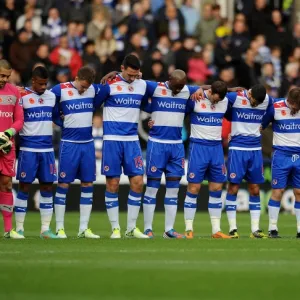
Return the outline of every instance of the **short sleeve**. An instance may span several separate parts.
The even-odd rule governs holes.
[[[101,107],[102,105],[105,101],[110,95],[110,86],[107,84],[101,85],[103,84],[93,84],[93,85],[95,89],[95,94],[94,103],[96,108]]]

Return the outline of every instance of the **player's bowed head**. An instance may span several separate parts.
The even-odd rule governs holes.
[[[292,116],[296,114],[300,111],[300,88],[298,87],[291,89],[288,94],[287,100],[287,104],[291,111],[291,114]]]
[[[121,66],[121,76],[129,83],[131,83],[140,78],[140,69],[141,67],[139,59],[134,55],[132,54],[128,54],[124,59]]]
[[[6,83],[8,82],[9,78],[10,77],[12,72],[12,68],[10,64],[7,60],[1,59],[0,60],[0,89],[4,88]]]
[[[251,107],[256,107],[261,104],[265,100],[266,96],[266,89],[263,85],[259,84],[255,85],[245,93],[247,93],[247,96],[250,102]]]
[[[181,91],[184,87],[187,81],[187,77],[185,72],[181,70],[177,69],[170,74],[170,75],[168,84],[173,96],[176,95],[181,92]]]
[[[74,85],[76,89],[77,89],[79,94],[83,94],[91,85],[95,80],[95,71],[91,67],[85,66],[81,68],[80,68],[75,78]]]

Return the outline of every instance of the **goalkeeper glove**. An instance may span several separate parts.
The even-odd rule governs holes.
[[[1,146],[1,149],[4,154],[8,154],[11,150],[12,149],[12,145],[13,145],[11,141],[8,141],[7,143]]]
[[[9,142],[13,135],[13,133],[12,129],[7,129],[6,131],[2,132],[0,132],[0,151],[2,148],[2,146],[8,142]]]

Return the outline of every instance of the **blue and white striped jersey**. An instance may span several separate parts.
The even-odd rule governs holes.
[[[272,121],[273,133],[273,147],[275,150],[279,150],[293,154],[300,153],[300,112],[296,113],[295,115],[291,115],[291,111],[287,104],[286,99],[275,99],[273,104],[267,111],[266,115],[264,116],[263,123],[264,129]]]
[[[56,99],[55,95],[50,91],[47,90],[41,95],[36,94],[36,93],[28,88],[27,88],[21,94],[23,104],[24,116],[24,125],[20,133],[20,150],[26,151],[37,152],[48,152],[53,151],[53,145],[52,141],[53,129],[52,122],[53,114],[53,110],[55,105]]]
[[[268,107],[272,105],[272,98],[267,95],[266,96],[264,101],[256,107],[251,107],[250,101],[247,96],[247,91],[241,92],[235,92],[227,93],[227,97],[231,104],[230,114],[230,118],[232,122],[231,127],[231,139],[229,145],[229,149],[242,150],[261,150],[261,135],[260,128],[262,124],[263,117],[265,114]]]
[[[100,93],[101,101],[105,102],[103,112],[103,127],[104,131],[103,140],[124,141],[134,141],[138,140],[138,124],[141,106],[147,103],[148,99],[146,95],[147,93],[147,83],[143,80],[135,80],[134,82],[130,83],[124,80],[120,74],[115,77],[116,78],[109,82]]]
[[[191,121],[191,131],[190,140],[194,142],[200,143],[206,145],[216,145],[221,143],[222,137],[222,123],[224,115],[228,108],[229,102],[227,97],[220,101],[216,104],[212,104],[210,100],[207,97],[205,92],[205,98],[199,102],[191,102],[191,106],[190,108],[192,112],[190,117]]]
[[[151,91],[148,96],[152,98],[151,103],[147,108],[147,112],[151,113],[151,118],[154,122],[154,125],[151,129],[149,135],[149,140],[162,143],[182,143],[182,131],[185,114],[187,111],[187,103],[193,101],[188,98],[199,88],[195,86],[186,86],[176,95],[172,95],[172,91],[169,89],[168,82],[163,83],[147,82]]]
[[[62,141],[78,143],[84,143],[93,141],[92,130],[92,118],[95,107],[100,106],[102,102],[99,96],[105,86],[99,85],[91,85],[83,94],[79,94],[78,90],[75,87],[71,81],[67,83],[64,83],[54,86],[51,91],[56,95],[56,100],[60,110],[64,116],[62,131]]]

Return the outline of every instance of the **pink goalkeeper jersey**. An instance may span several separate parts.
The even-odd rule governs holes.
[[[22,129],[24,121],[23,109],[20,102],[20,93],[14,85],[7,83],[4,88],[0,89],[0,132],[4,131],[11,128],[17,133]]]

